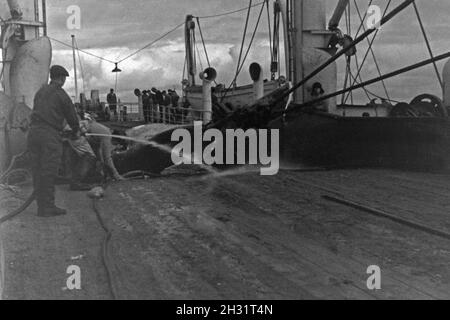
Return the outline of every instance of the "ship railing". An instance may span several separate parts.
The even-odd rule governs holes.
[[[144,111],[144,117],[146,122],[155,123],[160,123],[176,125],[184,125],[191,124],[195,121],[201,121],[205,118],[206,112],[201,110],[195,110],[190,108],[180,107],[175,107],[171,105],[167,106],[161,105],[155,105],[149,109],[151,110]]]
[[[135,102],[130,103],[124,102],[119,102],[117,109],[117,115],[111,115],[111,120],[121,122],[138,121],[148,123],[160,123],[172,125],[186,125],[191,124],[195,121],[203,121],[209,113],[207,111],[199,110],[177,106],[170,105],[166,106],[162,105],[153,105],[148,109]]]

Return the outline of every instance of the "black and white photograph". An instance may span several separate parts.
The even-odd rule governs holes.
[[[340,300],[450,300],[450,0],[0,0],[0,300],[115,300],[166,301],[172,303],[159,306],[166,318],[192,319],[255,316],[264,320],[282,314],[277,303]]]

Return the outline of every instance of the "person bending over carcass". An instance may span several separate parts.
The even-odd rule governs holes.
[[[82,132],[87,133],[87,139],[95,154],[98,160],[100,161],[105,172],[103,172],[105,176],[109,176],[116,180],[124,180],[122,176],[118,172],[116,168],[112,159],[112,155],[113,149],[112,141],[111,132],[109,128],[91,119],[87,119],[80,122]],[[95,136],[95,134],[102,135],[100,136]]]

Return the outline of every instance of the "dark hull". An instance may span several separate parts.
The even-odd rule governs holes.
[[[359,167],[393,167],[418,170],[448,170],[450,162],[450,120],[441,118],[348,118],[316,113],[305,113],[283,123],[280,119],[271,123],[271,127],[280,129],[282,139],[281,152],[283,161],[318,166]]]
[[[279,119],[270,123],[270,127],[281,131],[280,155],[282,163],[309,166],[338,167],[374,167],[397,168],[412,170],[448,171],[450,167],[450,120],[441,118],[358,118],[342,117],[319,113],[303,113],[284,122]],[[142,170],[154,173],[158,173],[173,165],[170,153],[149,145],[140,145],[114,157],[115,163],[120,173]],[[173,130],[169,130],[150,140],[171,148],[177,144],[170,141]],[[193,127],[187,127],[191,132]]]

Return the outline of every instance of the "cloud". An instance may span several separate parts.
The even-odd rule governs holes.
[[[48,2],[49,36],[69,43],[71,34],[75,34],[80,48],[113,61],[123,58],[157,38],[175,26],[183,22],[187,14],[198,16],[208,16],[247,7],[248,2],[240,0],[189,0],[185,1],[169,0],[60,0]],[[134,56],[118,66],[124,71],[118,76],[118,90],[123,100],[135,99],[132,93],[134,88],[167,87],[179,87],[183,76],[184,54],[184,36],[182,27],[158,43]],[[383,27],[376,40],[374,49],[383,73],[388,72],[429,57],[417,21],[412,5]],[[232,15],[200,20],[211,64],[218,70],[218,81],[228,85],[233,78],[239,54],[246,12],[243,11]],[[434,51],[440,53],[447,51],[450,38],[447,19],[450,14],[450,3],[446,0],[416,1]],[[420,70],[387,81],[391,96],[400,99],[409,99],[422,92],[428,92],[440,95],[433,68],[427,67]],[[86,90],[97,89],[104,94],[115,85],[115,76],[111,71],[115,65],[81,53],[83,72],[79,69],[81,87],[81,74],[83,73]],[[259,62],[265,70],[265,77],[269,77],[270,62],[267,14],[264,13],[254,44],[238,80],[239,85],[249,83],[248,66],[253,61]],[[72,66],[72,51],[54,42],[53,63]],[[66,9],[72,5],[78,5],[81,10],[81,30],[68,30],[66,24],[68,16]],[[362,71],[365,80],[378,75],[371,55]],[[250,39],[260,7],[252,9],[246,45]],[[351,27],[353,34],[358,29],[360,20],[353,6],[351,18]],[[199,50],[201,58],[198,64],[198,74],[202,66],[206,67],[206,58],[197,32]],[[361,62],[368,45],[364,42],[358,46],[358,57]],[[338,0],[326,0],[328,17],[330,16]],[[338,60],[340,85],[343,79],[345,60]],[[362,15],[367,8],[368,0],[356,0]],[[378,94],[384,94],[381,85],[375,85],[370,88]],[[4,0],[0,5],[2,16],[8,18]],[[74,95],[74,81],[68,81],[67,90]],[[387,2],[383,0],[374,0],[373,3],[379,5],[384,9]],[[400,4],[402,0],[392,0],[390,10]],[[346,29],[344,19],[340,28]]]

